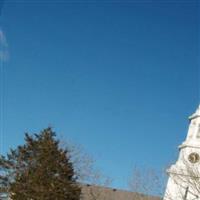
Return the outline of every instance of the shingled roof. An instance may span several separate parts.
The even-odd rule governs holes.
[[[148,196],[141,194],[123,190],[115,189],[104,187],[95,186],[91,185],[83,185],[82,190],[82,200],[161,200],[161,198],[159,197]]]

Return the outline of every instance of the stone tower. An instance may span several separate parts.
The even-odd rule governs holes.
[[[189,117],[189,127],[187,136],[185,140],[179,147],[179,156],[177,162],[173,165],[167,170],[169,177],[164,197],[164,200],[200,200],[200,105],[195,113]]]

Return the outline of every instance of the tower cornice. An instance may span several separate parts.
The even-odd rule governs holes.
[[[200,149],[200,144],[199,143],[197,144],[190,144],[186,142],[182,143],[182,144],[178,146],[179,151],[180,150],[187,147],[193,148],[197,148]]]
[[[190,116],[189,115],[189,119],[190,121],[196,118],[200,117],[200,105],[199,105],[195,113]]]

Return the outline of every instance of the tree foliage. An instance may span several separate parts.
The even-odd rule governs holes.
[[[55,134],[50,127],[43,130],[40,134],[36,134],[32,136],[28,134],[25,134],[25,145],[19,146],[15,149],[11,149],[7,156],[1,156],[0,161],[0,186],[2,192],[8,192],[12,200],[80,200],[81,190],[76,180],[77,180],[73,167],[73,165],[70,160],[70,155],[67,149],[60,148],[59,141],[55,139]]]

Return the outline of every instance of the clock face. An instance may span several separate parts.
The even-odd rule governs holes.
[[[188,157],[188,160],[192,163],[197,163],[200,159],[200,158],[199,154],[195,153],[191,153]]]

